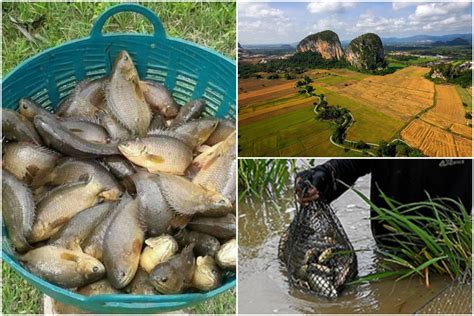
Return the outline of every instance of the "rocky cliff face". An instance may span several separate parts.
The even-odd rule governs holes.
[[[352,40],[346,50],[345,56],[348,63],[355,67],[359,69],[368,70],[374,70],[378,68],[383,66],[384,58],[384,51],[381,39],[378,35],[371,33],[367,33],[356,38]]]
[[[337,34],[330,30],[326,30],[315,34],[310,35],[305,38],[298,44],[297,49],[298,52],[303,52],[310,51],[317,52],[325,59],[332,59],[341,60],[343,57],[343,52],[340,41]]]

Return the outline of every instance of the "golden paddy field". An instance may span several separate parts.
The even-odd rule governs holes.
[[[353,141],[362,140],[369,143],[376,143],[401,138],[410,145],[421,150],[426,156],[470,156],[472,145],[471,129],[464,118],[465,109],[462,104],[469,95],[468,90],[450,85],[436,85],[423,77],[429,68],[411,66],[385,76],[373,76],[345,69],[315,70],[305,73],[314,80],[312,84],[318,94],[323,93],[326,97],[329,104],[348,108],[354,117],[355,121],[348,131],[346,139]],[[313,110],[315,98],[298,94],[294,80],[243,79],[239,81],[239,146],[241,156],[345,156],[362,155],[362,153],[345,150],[334,145],[328,140],[336,127],[334,123],[316,120]]]

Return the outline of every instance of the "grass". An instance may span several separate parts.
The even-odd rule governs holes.
[[[357,190],[353,189],[377,214],[372,220],[382,221],[385,228],[391,232],[382,239],[389,245],[397,244],[394,246],[385,246],[381,252],[384,256],[384,261],[387,271],[361,277],[355,282],[372,281],[387,277],[398,276],[397,280],[417,275],[425,279],[426,285],[429,286],[429,276],[433,273],[448,274],[453,280],[461,276],[468,277],[472,276],[472,218],[464,206],[458,201],[446,198],[432,199],[427,193],[427,200],[405,204],[399,203],[380,192],[387,207],[381,207],[372,203],[370,199]],[[428,216],[422,214],[432,214]]]
[[[2,314],[36,314],[40,312],[41,300],[41,293],[27,283],[27,281],[21,277],[10,267],[6,263],[2,261],[2,277],[3,281],[2,292],[3,301]]]
[[[290,180],[290,176],[295,172],[295,160],[285,159],[240,159],[238,163],[239,200],[249,195],[259,197],[264,194],[267,194],[273,196],[279,196]]]
[[[231,290],[224,293],[205,302],[199,304],[189,309],[184,311],[193,314],[236,314],[236,293],[235,288]]]
[[[239,196],[239,200],[248,197],[255,197],[260,198],[265,195],[276,198],[280,197],[283,191],[292,188],[292,183],[296,174],[301,168],[306,169],[314,167],[316,163],[316,159],[306,159],[302,160],[290,159],[240,159],[238,162],[238,174]]]
[[[469,106],[463,108],[468,112],[472,112],[472,98],[471,96],[466,89],[467,88],[462,88],[461,86],[457,85],[455,85],[455,87],[463,103],[465,103]]]
[[[103,2],[91,3],[81,3],[77,2],[65,3],[4,3],[2,13],[3,24],[2,33],[2,73],[6,74],[17,65],[26,59],[46,49],[74,39],[88,36],[94,22],[105,9],[116,4]],[[231,58],[235,58],[236,34],[236,3],[171,3],[142,3],[156,13],[160,18],[168,35],[174,37],[179,37],[215,49]],[[3,313],[40,313],[41,293],[32,287],[2,261],[3,283]],[[152,26],[142,16],[131,13],[121,13],[108,20],[104,32],[152,32]],[[235,313],[235,290],[192,308],[190,312],[203,313]],[[28,39],[15,28],[10,18],[28,25],[30,35],[36,36],[33,41]],[[32,22],[44,19],[43,23],[36,23]]]
[[[2,53],[3,63],[3,74],[7,73],[20,62],[50,47],[56,46],[70,40],[88,36],[94,22],[105,9],[117,3],[74,3],[3,3],[2,17],[3,21]],[[178,37],[195,42],[214,49],[230,57],[235,58],[236,25],[235,20],[236,10],[235,3],[173,3],[142,3],[160,17],[168,36]],[[105,31],[111,32],[117,31],[152,32],[152,25],[139,15],[132,13],[122,13],[108,20]],[[44,24],[30,31],[31,34],[39,34],[42,39],[37,39],[33,42],[29,40],[16,29],[11,21],[10,17],[25,23],[30,23],[44,16]]]

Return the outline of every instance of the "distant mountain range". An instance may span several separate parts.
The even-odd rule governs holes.
[[[472,43],[472,34],[450,34],[448,35],[437,36],[427,35],[418,35],[409,37],[399,38],[396,37],[382,38],[382,42],[386,45],[395,44],[429,44],[437,42],[442,42],[446,43],[451,41],[460,39],[467,41],[468,45]]]
[[[391,37],[381,38],[384,45],[418,45],[429,44],[437,46],[446,45],[467,45],[472,44],[472,34],[449,34],[447,35],[436,36],[432,35],[418,35],[407,37]],[[299,42],[287,44],[277,44],[241,45],[246,49],[252,50],[257,49],[289,49],[287,50],[295,49],[298,43]],[[347,46],[350,42],[350,40],[342,40],[341,43],[343,47]]]

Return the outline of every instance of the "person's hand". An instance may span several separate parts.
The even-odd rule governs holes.
[[[307,205],[311,202],[316,200],[320,198],[320,189],[324,190],[325,181],[326,179],[325,172],[319,170],[315,171],[311,170],[306,170],[298,174],[295,181],[295,185],[296,197],[297,201],[303,205]]]
[[[297,176],[296,181],[296,198],[299,203],[304,205],[308,205],[309,203],[318,199],[319,197],[319,192],[316,187],[312,185],[308,188],[303,197],[303,187],[307,186],[309,184],[303,182],[302,178]]]

